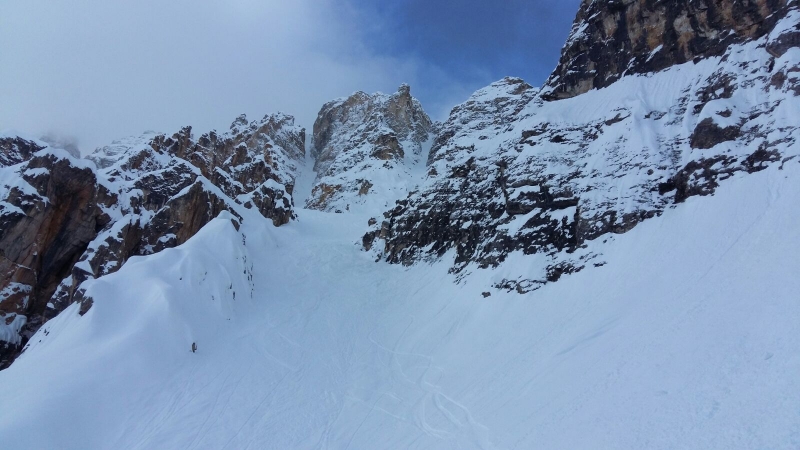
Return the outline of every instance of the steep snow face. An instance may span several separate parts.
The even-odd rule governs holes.
[[[411,96],[409,85],[402,85],[396,94],[388,95],[378,93],[369,95],[360,91],[349,97],[332,101],[323,106],[314,125],[312,151],[315,160],[314,169],[317,175],[311,196],[306,203],[309,208],[332,212],[354,211],[374,211],[391,205],[395,200],[406,196],[416,183],[418,172],[424,165],[429,149],[434,125],[423,109],[419,101]]]
[[[91,308],[91,301],[83,297],[82,282],[117,271],[131,256],[150,254],[184,243],[207,223],[223,211],[239,216],[242,209],[254,209],[277,226],[287,223],[293,216],[292,188],[304,159],[305,131],[295,125],[292,116],[273,114],[249,123],[244,116],[238,118],[227,133],[210,132],[194,140],[189,126],[171,136],[150,133],[117,141],[96,151],[81,161],[62,151],[45,148],[45,144],[13,137],[0,140],[5,162],[13,164],[0,169],[0,216],[2,220],[0,227],[0,289],[4,294],[0,302],[0,314],[14,330],[0,333],[0,369],[10,363],[26,340],[45,322],[74,302],[81,302],[81,313]]]
[[[800,48],[790,46],[777,58],[768,51],[777,39],[797,28],[799,16],[794,9],[775,26],[779,32],[745,44],[731,46],[724,55],[672,67],[659,73],[625,77],[608,87],[556,102],[542,101],[541,93],[518,80],[506,79],[477,92],[468,102],[456,108],[442,127],[431,154],[427,178],[417,193],[401,201],[363,237],[363,244],[380,258],[407,264],[454,254],[453,271],[461,272],[470,267],[494,267],[516,252],[534,256],[538,267],[498,281],[496,288],[525,292],[584,268],[606,264],[604,255],[587,249],[586,242],[624,232],[691,196],[711,194],[725,180],[797,160],[800,118]]]
[[[537,259],[515,256],[494,270],[478,271],[463,284],[447,283],[448,263],[404,267],[375,263],[352,243],[363,216],[300,210],[298,220],[278,229],[252,210],[241,210],[242,222],[226,213],[180,247],[129,261],[119,272],[86,284],[95,306],[81,317],[75,304],[39,331],[18,361],[0,375],[4,389],[0,428],[4,448],[119,449],[320,449],[445,449],[674,449],[745,448],[796,449],[800,440],[800,319],[797,224],[800,220],[800,162],[795,160],[722,183],[714,196],[690,198],[682,205],[607,241],[589,241],[590,250],[605,255],[605,267],[578,273],[525,295],[496,292],[484,299],[486,287],[524,265],[535,266]]]

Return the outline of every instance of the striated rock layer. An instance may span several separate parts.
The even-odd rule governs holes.
[[[41,325],[74,302],[80,301],[82,313],[91,308],[91,299],[83,297],[82,282],[117,271],[131,256],[151,254],[184,243],[224,210],[237,217],[241,208],[255,208],[278,227],[293,218],[292,192],[298,168],[304,157],[305,130],[294,125],[292,116],[276,114],[249,123],[243,115],[233,123],[228,133],[209,132],[194,140],[189,126],[170,136],[151,133],[118,141],[97,150],[85,160],[76,159],[65,151],[48,148],[45,143],[14,137],[0,139],[3,166],[0,170],[0,310],[0,368],[7,366]]]
[[[371,200],[382,202],[378,207],[383,207],[387,199],[391,201],[405,196],[413,186],[414,168],[424,164],[434,124],[424,111],[419,101],[411,96],[409,85],[402,85],[396,93],[389,95],[378,93],[370,95],[363,92],[357,92],[349,97],[332,101],[323,106],[314,124],[312,154],[315,158],[314,170],[317,174],[311,197],[307,202],[308,208],[334,212],[342,212],[367,203]]]
[[[593,239],[606,241],[691,196],[711,194],[723,180],[761,170],[770,164],[800,164],[800,122],[800,51],[796,38],[800,16],[797,6],[771,8],[775,16],[759,25],[758,39],[730,44],[726,27],[715,29],[717,40],[707,42],[708,55],[693,43],[695,61],[675,65],[655,74],[625,76],[604,89],[594,90],[560,101],[549,101],[553,91],[549,85],[540,91],[518,79],[507,78],[475,93],[467,102],[455,108],[441,128],[431,152],[427,178],[417,191],[378,218],[363,238],[363,247],[389,262],[408,264],[432,258],[453,257],[452,271],[464,275],[469,267],[497,267],[516,255],[535,255],[508,265],[495,282],[497,288],[525,292],[591,265],[604,265],[603,256],[591,248]],[[585,2],[577,23],[614,21],[621,10],[651,2]],[[554,76],[570,71],[587,75],[597,69],[587,61],[581,66],[572,60],[557,69]],[[657,2],[669,17],[684,14],[686,2]],[[673,45],[663,51],[675,55],[681,48]],[[639,49],[628,54],[635,59],[644,56]],[[701,19],[691,15],[692,24]],[[567,43],[566,52],[575,44]]]

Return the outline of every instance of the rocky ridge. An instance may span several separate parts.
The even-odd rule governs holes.
[[[81,302],[82,314],[91,307],[92,299],[83,297],[81,285],[86,280],[115,272],[132,256],[150,254],[182,244],[223,211],[229,211],[236,218],[241,208],[256,209],[276,226],[287,223],[294,215],[291,195],[299,166],[304,157],[305,130],[295,125],[292,116],[273,114],[251,123],[241,115],[226,133],[209,132],[195,139],[189,126],[170,136],[151,133],[118,141],[97,150],[85,159],[77,159],[63,150],[48,148],[45,143],[14,137],[0,138],[3,166],[0,170],[0,282],[0,368],[7,366],[41,325],[74,302]]]
[[[537,255],[518,267],[507,266],[508,274],[496,280],[495,288],[526,292],[589,266],[605,264],[598,245],[692,196],[711,194],[723,180],[761,170],[770,164],[797,164],[800,130],[795,119],[800,112],[800,50],[795,39],[800,18],[797,6],[773,8],[772,28],[764,30],[761,38],[729,44],[720,56],[715,46],[709,55],[695,54],[696,60],[646,75],[626,75],[607,87],[553,102],[551,85],[539,90],[518,79],[505,79],[475,93],[467,102],[455,108],[440,130],[429,158],[428,176],[417,191],[375,220],[363,239],[363,245],[379,259],[405,264],[452,256],[452,271],[462,276],[475,268],[497,267],[514,255]],[[587,17],[601,24],[605,17],[592,12],[600,5],[633,4],[638,2],[584,2],[578,25]],[[579,74],[592,72],[591,66],[576,67],[571,59],[566,65]],[[617,8],[605,12],[615,19]],[[554,76],[569,70],[561,65]],[[673,6],[681,11],[683,1]]]
[[[392,95],[378,93],[370,95],[359,91],[349,97],[331,101],[323,106],[314,124],[313,131],[312,155],[315,159],[316,180],[306,207],[332,212],[343,212],[355,207],[362,207],[372,199],[382,202],[378,207],[384,207],[386,199],[404,198],[413,186],[414,169],[424,164],[434,125],[423,109],[419,101],[411,96],[409,86],[404,84]]]

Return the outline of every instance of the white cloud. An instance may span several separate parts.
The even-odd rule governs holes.
[[[371,53],[355,28],[362,15],[333,0],[227,0],[119,1],[97,0],[5,0],[0,8],[0,129],[11,128],[36,134],[55,132],[78,136],[84,153],[111,140],[150,129],[173,133],[182,125],[193,125],[196,130],[223,129],[242,111],[254,118],[280,110],[296,116],[301,124],[310,128],[322,103],[357,90],[392,90],[404,80],[416,85],[422,73],[430,70],[411,58],[401,60]]]

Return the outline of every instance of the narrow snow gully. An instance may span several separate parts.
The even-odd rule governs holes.
[[[294,189],[292,195],[295,208],[299,209],[303,207],[311,197],[316,177],[316,173],[314,167],[315,160],[311,153],[311,144],[308,139],[305,144],[305,157],[303,163],[299,168],[297,176],[295,179]]]

